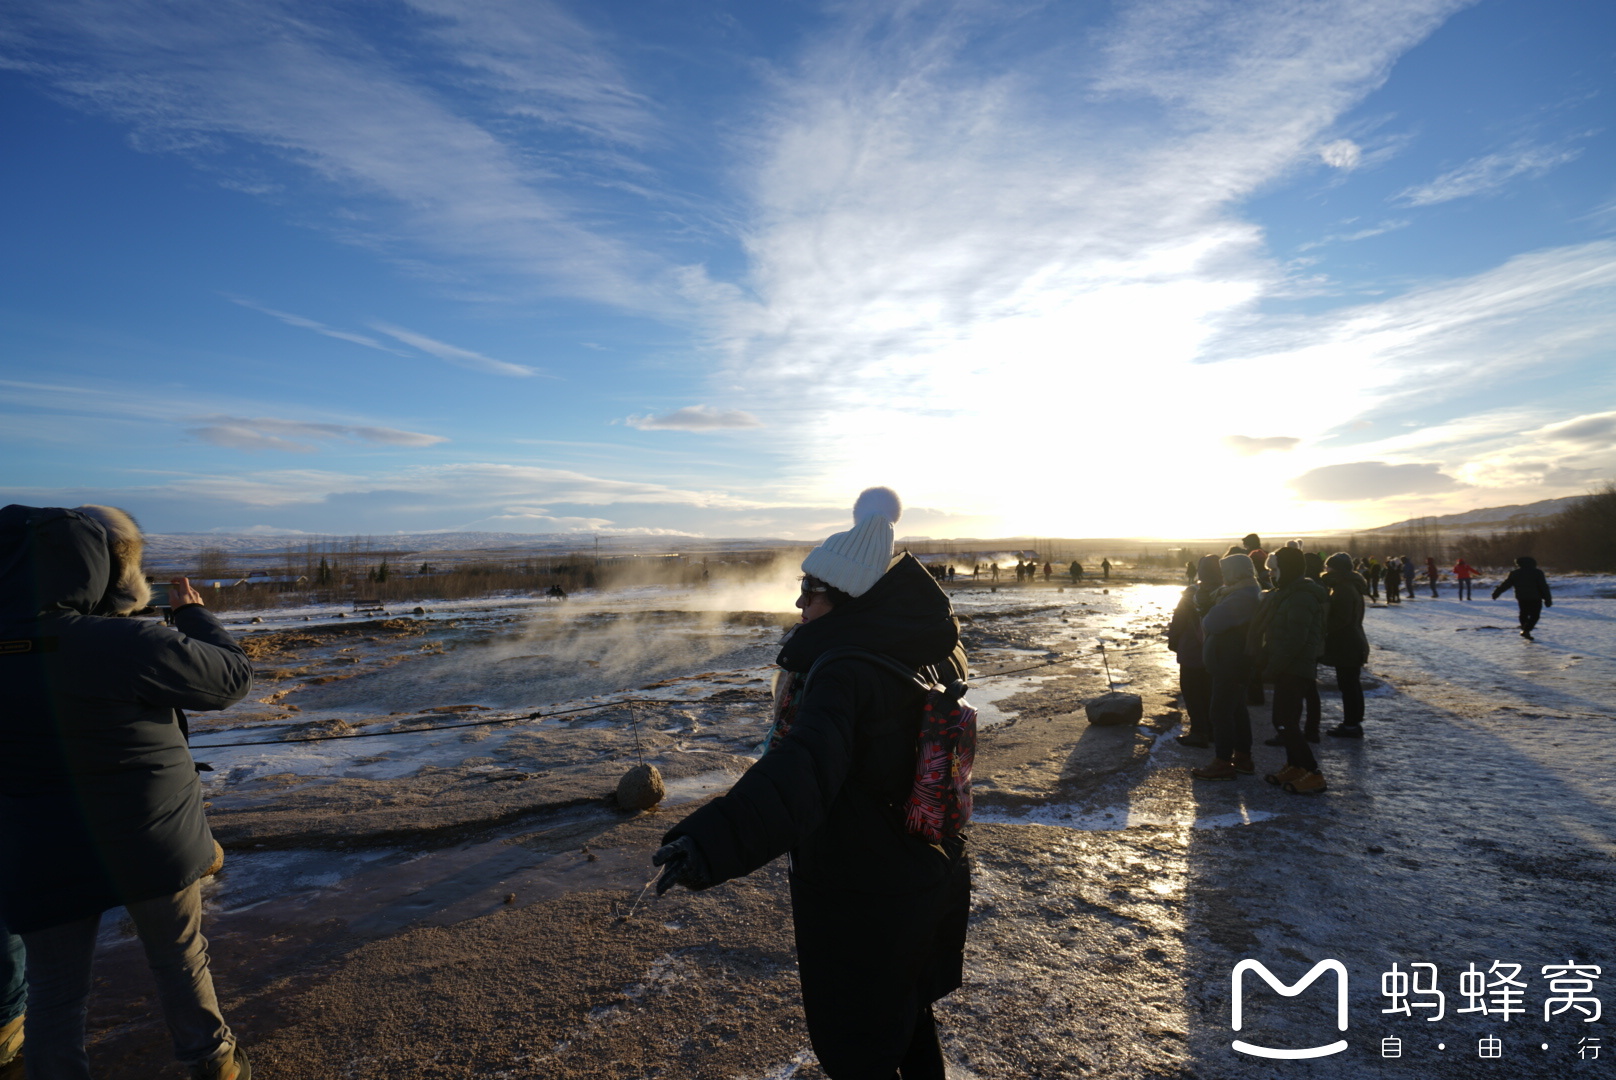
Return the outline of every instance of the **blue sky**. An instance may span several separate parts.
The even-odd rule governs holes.
[[[927,535],[1208,535],[1333,529],[1580,493],[1616,475],[1616,7],[1577,0],[759,4],[416,0],[334,3],[15,0],[0,15],[0,181],[7,257],[0,265],[0,500],[127,505],[151,531],[365,532],[451,530],[813,536],[841,527],[860,487],[890,483],[909,505],[898,532]]]

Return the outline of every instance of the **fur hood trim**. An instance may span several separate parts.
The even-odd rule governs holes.
[[[142,570],[144,539],[137,522],[128,512],[115,507],[96,505],[82,505],[76,510],[99,523],[106,533],[111,563],[107,590],[94,613],[106,615],[127,615],[150,606],[151,591]]]

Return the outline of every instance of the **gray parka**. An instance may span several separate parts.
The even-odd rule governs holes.
[[[12,932],[30,932],[88,917],[118,905],[176,892],[198,879],[212,860],[212,839],[203,815],[201,792],[179,710],[223,709],[244,697],[251,685],[251,661],[218,621],[198,604],[176,610],[172,629],[153,619],[121,617],[108,532],[98,520],[80,511],[12,505],[0,510],[0,668],[6,689],[0,711],[0,913]]]

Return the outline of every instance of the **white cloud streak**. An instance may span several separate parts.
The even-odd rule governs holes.
[[[276,192],[281,185],[260,178],[243,180],[218,163],[232,143],[268,151],[340,197],[366,201],[366,213],[331,220],[332,231],[386,250],[399,247],[472,260],[484,272],[506,272],[545,281],[554,291],[615,304],[660,305],[658,280],[670,266],[588,224],[592,211],[556,180],[557,172],[603,167],[591,141],[643,142],[655,122],[602,43],[552,2],[457,5],[419,0],[399,35],[416,35],[425,64],[407,62],[374,42],[359,40],[330,11],[278,0],[195,0],[173,4],[136,0],[47,0],[13,4],[0,46],[0,64],[37,76],[73,103],[133,126],[137,147],[156,152],[180,152],[235,187]],[[430,83],[435,59],[445,59],[460,82],[484,80],[492,93],[495,113],[517,112],[584,138],[574,157],[555,146],[539,161]]]
[[[1393,202],[1410,207],[1429,206],[1473,196],[1491,194],[1501,190],[1516,178],[1540,176],[1579,157],[1583,151],[1579,148],[1523,145],[1475,158],[1424,184],[1408,188],[1394,196]]]
[[[449,441],[444,437],[383,427],[343,425],[269,418],[246,418],[223,415],[196,417],[199,427],[188,429],[188,433],[215,446],[251,451],[268,450],[299,452],[312,452],[318,449],[317,443],[334,440],[358,441],[398,447],[423,448]]]
[[[372,328],[412,347],[449,363],[471,370],[511,377],[528,377],[539,375],[548,378],[557,377],[540,372],[533,368],[492,358],[479,353],[446,343],[406,329],[384,323],[372,323]]]
[[[762,422],[751,413],[739,410],[723,410],[702,404],[680,408],[661,415],[630,416],[624,422],[630,426],[642,430],[672,430],[700,432],[757,428],[763,426]]]
[[[266,307],[241,297],[227,296],[229,300],[241,306],[270,316],[289,326],[309,330],[328,337],[396,355],[405,355],[372,337],[331,327],[316,320]]]

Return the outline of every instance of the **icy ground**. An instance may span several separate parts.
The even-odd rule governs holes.
[[[977,765],[976,892],[966,986],[938,1007],[955,1077],[1566,1077],[1603,1075],[1616,1051],[1603,1008],[1615,1004],[1614,944],[1616,579],[1563,580],[1533,644],[1514,633],[1514,603],[1421,598],[1368,612],[1372,677],[1367,740],[1318,746],[1330,792],[1292,797],[1256,779],[1196,784],[1186,771],[1209,755],[1177,746],[1176,672],[1160,638],[1178,589],[1158,585],[958,587],[952,594],[981,674],[1050,665],[978,682],[971,698],[989,706]],[[648,855],[669,822],[743,770],[766,728],[766,671],[786,603],[711,604],[692,594],[651,591],[578,603],[463,605],[413,620],[345,631],[261,649],[265,699],[194,727],[199,745],[381,731],[377,738],[204,750],[214,825],[231,854],[209,891],[210,935],[225,1008],[267,1076],[820,1078],[801,1020],[781,866],[703,893],[643,897]],[[106,975],[91,1021],[106,1076],[153,1076],[166,1053],[131,941],[108,919]],[[1248,976],[1243,1029],[1231,1031],[1231,972],[1246,957],[1291,984],[1325,958],[1348,969],[1349,1029],[1337,1030],[1331,976],[1289,999]],[[641,754],[671,776],[668,810],[625,816],[601,798]],[[1382,973],[1434,963],[1444,1009],[1385,1013]],[[1146,699],[1139,728],[1088,727],[1080,702],[1107,687],[1101,644],[1114,681]],[[1520,964],[1520,1013],[1467,1012],[1459,976],[1473,963],[1489,985],[1508,973]],[[1591,991],[1544,1021],[1552,991],[1543,966],[1598,965]],[[1285,1049],[1347,1040],[1345,1051],[1307,1063],[1241,1055],[1233,1039]],[[544,719],[410,734],[413,727],[535,712]],[[302,631],[302,614],[288,620],[238,626],[264,636]],[[1282,751],[1258,746],[1259,773],[1279,767]],[[625,698],[654,696],[677,704],[627,708]],[[1339,719],[1339,699],[1325,693],[1325,727]],[[1268,734],[1266,709],[1252,709],[1259,740]],[[1498,1058],[1477,1057],[1485,1038],[1498,1038]]]

